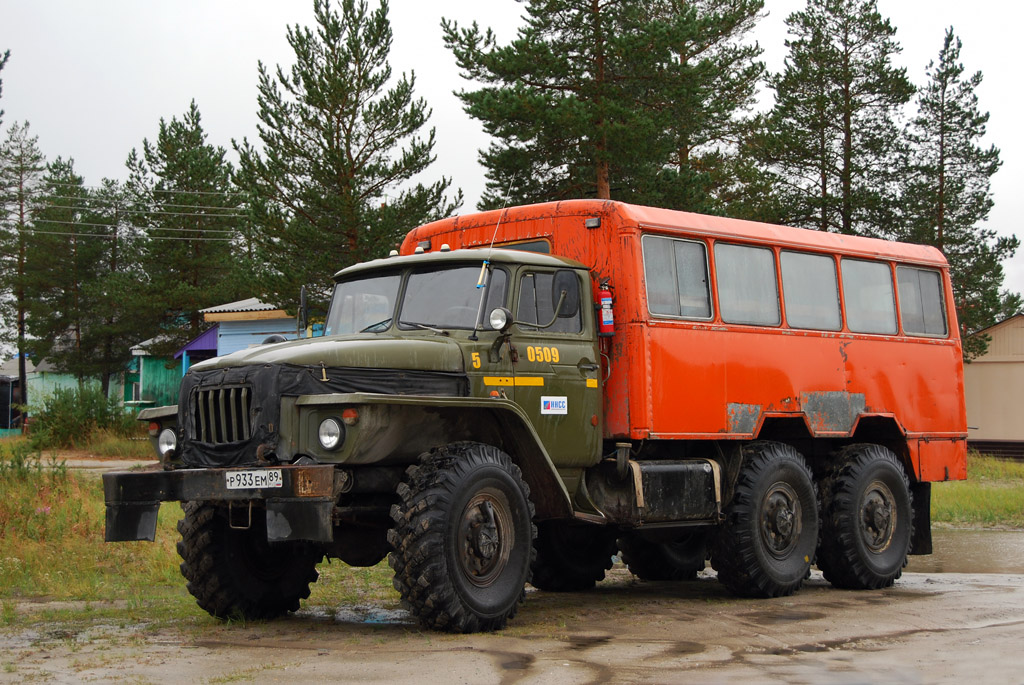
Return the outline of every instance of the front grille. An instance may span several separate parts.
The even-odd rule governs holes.
[[[191,427],[193,440],[213,444],[226,444],[247,440],[251,437],[252,429],[250,415],[251,390],[247,385],[198,390],[193,394]]]

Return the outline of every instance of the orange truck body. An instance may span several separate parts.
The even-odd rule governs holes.
[[[514,247],[576,259],[590,268],[595,303],[602,281],[613,288],[614,335],[603,339],[603,430],[605,440],[745,440],[782,436],[826,445],[861,439],[868,431],[876,442],[882,438],[897,452],[919,482],[966,479],[966,418],[961,347],[946,259],[931,247],[596,200],[574,200],[509,208],[441,220],[411,230],[400,247],[400,254],[411,254],[417,249]],[[901,322],[896,335],[851,332],[845,313],[839,330],[806,330],[788,325],[783,284],[778,285],[780,324],[772,326],[726,323],[721,317],[714,254],[718,242],[769,248],[774,254],[776,279],[783,250],[829,256],[836,265],[841,312],[846,312],[842,281],[843,258],[888,264],[896,293],[897,266],[910,266],[940,272],[946,334],[910,335]],[[645,234],[705,244],[713,315],[704,321],[653,315],[649,310],[642,245]],[[896,297],[897,321],[904,321]]]

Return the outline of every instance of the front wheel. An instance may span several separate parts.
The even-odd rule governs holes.
[[[457,443],[422,454],[419,465],[410,467],[398,489],[401,502],[391,508],[394,526],[387,537],[394,550],[388,558],[394,573],[394,585],[423,627],[454,632],[491,631],[501,629],[516,612],[525,595],[525,584],[529,581],[535,532],[528,486],[522,481],[521,472],[508,455],[494,447],[477,443]]]
[[[891,586],[900,575],[907,561],[913,534],[912,500],[907,477],[896,456],[885,447],[871,444],[847,446],[836,455],[836,466],[823,483],[821,495],[822,503],[822,537],[817,564],[832,586],[849,589],[876,589]]]
[[[725,518],[714,543],[711,560],[721,582],[738,595],[756,597],[775,597],[793,594],[800,587],[810,568],[816,550],[819,527],[816,495],[811,473],[803,457],[792,447],[783,443],[760,441],[743,446],[743,462],[732,499],[725,512]]]
[[[179,569],[187,581],[187,589],[196,599],[197,604],[213,616],[222,619],[240,618],[248,620],[269,619],[298,609],[300,600],[309,597],[309,584],[319,579],[315,566],[323,556],[321,548],[312,543],[298,541],[274,543],[267,542],[265,515],[255,511],[247,530],[232,528],[229,524],[227,507],[201,502],[185,502],[183,506],[185,516],[177,525],[182,538],[176,546],[182,561]]]

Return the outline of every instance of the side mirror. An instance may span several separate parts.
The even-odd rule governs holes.
[[[559,270],[554,274],[552,286],[552,306],[557,318],[571,318],[576,317],[579,311],[580,303],[579,278],[572,270]]]

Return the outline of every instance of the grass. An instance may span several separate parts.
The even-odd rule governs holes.
[[[1004,460],[971,452],[968,456],[967,468],[968,480],[933,484],[932,489],[932,522],[957,526],[985,527],[1024,528],[1024,463]]]
[[[195,605],[178,568],[176,522],[183,516],[180,505],[172,502],[161,505],[155,542],[104,543],[105,507],[101,480],[96,474],[72,472],[62,463],[30,451],[27,443],[5,440],[0,447],[0,626],[13,626],[29,621],[55,621],[96,620],[162,622],[191,618],[198,623],[218,624]],[[391,572],[385,561],[372,568],[354,568],[337,561],[320,565],[320,581],[314,584],[307,605],[333,611],[340,606],[398,606],[398,597],[391,587]],[[31,605],[40,605],[40,611],[31,610]]]
[[[144,426],[140,424],[138,432],[131,437],[125,437],[110,431],[99,430],[95,432],[86,440],[73,450],[73,454],[80,454],[96,457],[114,458],[129,460],[155,460],[157,457],[149,439]],[[9,452],[28,448],[29,440],[25,437],[0,438],[0,455],[5,449]],[[47,454],[57,454],[56,450],[44,449],[40,453]],[[68,454],[67,449],[61,453]]]

